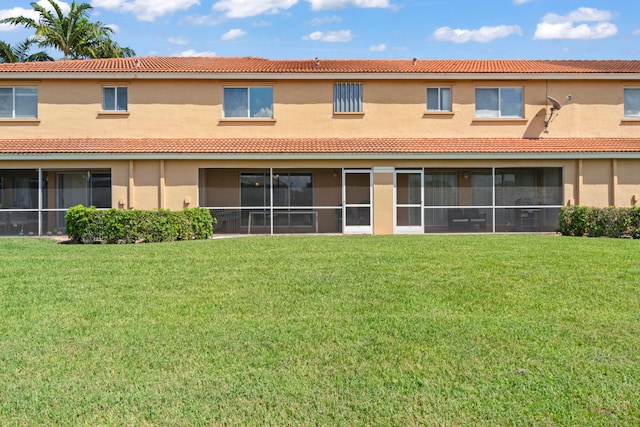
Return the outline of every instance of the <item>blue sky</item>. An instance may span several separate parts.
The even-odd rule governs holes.
[[[289,0],[85,0],[94,7],[92,18],[112,26],[116,31],[114,39],[122,45],[133,48],[139,56],[254,56],[274,59],[347,58],[400,59],[406,58],[439,59],[638,59],[640,53],[640,0]],[[29,14],[30,0],[1,0],[0,5],[0,18]],[[30,31],[0,24],[0,40],[11,43],[25,39]],[[56,0],[65,9],[72,1]],[[54,59],[62,55],[51,52]]]

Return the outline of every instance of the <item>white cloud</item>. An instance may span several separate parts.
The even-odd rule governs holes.
[[[104,25],[109,28],[113,31],[114,34],[116,34],[120,31],[120,27],[118,25],[114,24],[107,24],[109,25]]]
[[[263,107],[256,113],[255,113],[253,117],[259,117],[268,118],[272,118],[273,116],[273,110],[270,108]]]
[[[222,41],[227,41],[239,38],[247,34],[247,32],[243,30],[239,29],[231,29],[220,37]]]
[[[571,23],[553,24],[543,23],[538,24],[534,38],[535,39],[581,39],[585,40],[590,39],[599,39],[614,36],[617,32],[617,26],[607,22],[603,22],[592,25],[582,24],[575,26]]]
[[[165,0],[161,1],[153,0],[94,0],[90,3],[95,7],[100,7],[110,10],[134,14],[138,20],[145,21],[153,21],[158,17],[181,10],[186,10],[192,6],[201,4],[199,0]]]
[[[351,6],[363,8],[387,8],[391,6],[389,0],[307,0],[311,5],[313,10],[340,9]]]
[[[369,47],[369,51],[374,52],[382,52],[386,51],[386,44],[382,43],[384,44],[374,45]]]
[[[432,34],[433,38],[439,41],[448,41],[458,43],[464,43],[472,41],[484,43],[492,41],[496,39],[507,37],[514,34],[523,35],[520,27],[516,25],[502,25],[500,26],[484,26],[478,29],[452,29],[449,27],[443,27],[439,28]]]
[[[190,23],[192,25],[199,26],[208,25],[210,26],[219,24],[224,21],[224,20],[219,17],[216,17],[212,15],[203,15],[201,16],[189,16],[185,18],[186,22]]]
[[[192,49],[190,49],[176,54],[176,56],[183,57],[203,57],[216,56],[216,52],[210,52],[206,51],[198,52]]]
[[[328,42],[348,42],[352,40],[353,36],[350,30],[342,30],[338,31],[333,31],[325,32],[317,31],[312,33],[307,36],[303,37],[304,40],[310,40]]]
[[[636,29],[638,30],[634,30],[632,33],[633,36],[640,36],[640,29]]]
[[[57,3],[63,13],[68,13],[70,10],[70,5],[67,3],[63,1],[58,0],[54,0],[55,3]],[[41,1],[36,2],[41,6],[49,10],[53,10],[53,9],[48,1],[44,0],[39,0]]]
[[[221,0],[213,4],[213,11],[222,12],[229,18],[242,18],[254,16],[264,13],[276,13],[281,9],[287,9],[297,4],[298,0]]]
[[[532,1],[534,0],[513,0],[513,4],[515,5],[519,5],[527,3]]]
[[[36,20],[39,18],[39,14],[32,9],[27,9],[20,7],[16,7],[9,9],[0,9],[0,19],[22,16]],[[16,26],[8,24],[0,24],[0,31],[10,31],[22,29],[22,26]],[[64,13],[67,13],[70,9],[69,4],[65,2],[56,0],[56,2]],[[37,4],[50,10],[52,9],[48,1],[44,0],[40,0]]]
[[[553,13],[549,13],[542,18],[543,22],[555,24],[555,23],[576,22],[586,22],[584,21],[597,22],[608,21],[614,18],[614,13],[610,11],[584,7],[581,7],[564,16],[558,15]]]
[[[110,10],[114,10],[120,8],[125,2],[126,4],[126,0],[92,0],[91,4],[92,4],[93,7],[101,7]]]
[[[581,7],[564,16],[559,15],[552,13],[545,15],[537,26],[533,39],[599,39],[614,36],[617,32],[617,26],[607,21],[611,20],[615,17],[615,13],[611,11],[584,7]],[[593,24],[576,24],[581,22],[596,22]]]
[[[219,0],[213,4],[213,10],[217,12],[222,12],[227,18],[242,18],[256,16],[265,13],[277,13],[281,10],[288,9],[297,4],[300,0]],[[373,8],[387,8],[391,7],[389,0],[306,0],[314,11],[332,9],[342,9],[346,7]],[[93,1],[121,2],[125,0],[95,0]]]
[[[20,7],[16,7],[11,9],[6,9],[0,10],[0,19],[3,19],[12,17],[23,16],[27,16],[35,19],[37,18],[37,14],[32,15],[28,13],[33,11],[31,11]],[[0,31],[11,31],[16,30],[24,28],[20,26],[16,26],[8,24],[0,24]]]
[[[342,18],[336,15],[331,16],[319,17],[318,17],[311,20],[307,22],[307,24],[315,26],[319,26],[326,25],[334,23],[338,23],[342,21]]]
[[[178,45],[183,46],[188,44],[188,42],[185,38],[181,37],[169,37],[167,40],[167,42],[174,45]]]

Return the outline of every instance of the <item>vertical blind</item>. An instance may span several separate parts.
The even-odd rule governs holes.
[[[363,111],[362,104],[362,83],[336,83],[334,86],[334,112],[339,113],[351,113],[356,112],[358,113]]]

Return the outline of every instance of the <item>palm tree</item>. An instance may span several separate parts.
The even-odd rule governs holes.
[[[94,59],[101,58],[118,58],[131,57],[135,56],[135,51],[127,47],[121,47],[120,45],[109,38],[101,38],[96,40],[96,42],[85,48],[85,57]]]
[[[69,12],[66,16],[54,0],[48,0],[51,8],[32,2],[31,7],[40,15],[37,20],[25,16],[11,17],[0,20],[0,23],[5,23],[24,26],[35,30],[35,36],[40,46],[58,49],[63,53],[63,59],[68,59],[133,56],[135,53],[129,48],[120,48],[110,37],[113,33],[113,29],[98,21],[92,23],[89,19],[90,11],[94,8],[89,4],[72,2]],[[119,49],[112,49],[114,43]]]
[[[28,37],[26,40],[18,43],[15,46],[0,40],[0,63],[28,62],[47,61],[52,61],[55,60],[44,51],[41,51],[33,53],[29,53],[31,46],[37,43],[37,40]]]

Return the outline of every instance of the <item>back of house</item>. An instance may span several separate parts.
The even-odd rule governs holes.
[[[394,233],[555,231],[562,205],[631,206],[640,198],[640,61],[444,60],[278,60],[225,57],[193,58],[144,57],[31,63],[0,64],[0,235],[40,235],[64,229],[66,209],[79,203],[103,208],[138,209],[207,207],[217,219],[216,232],[239,234],[290,233]]]

